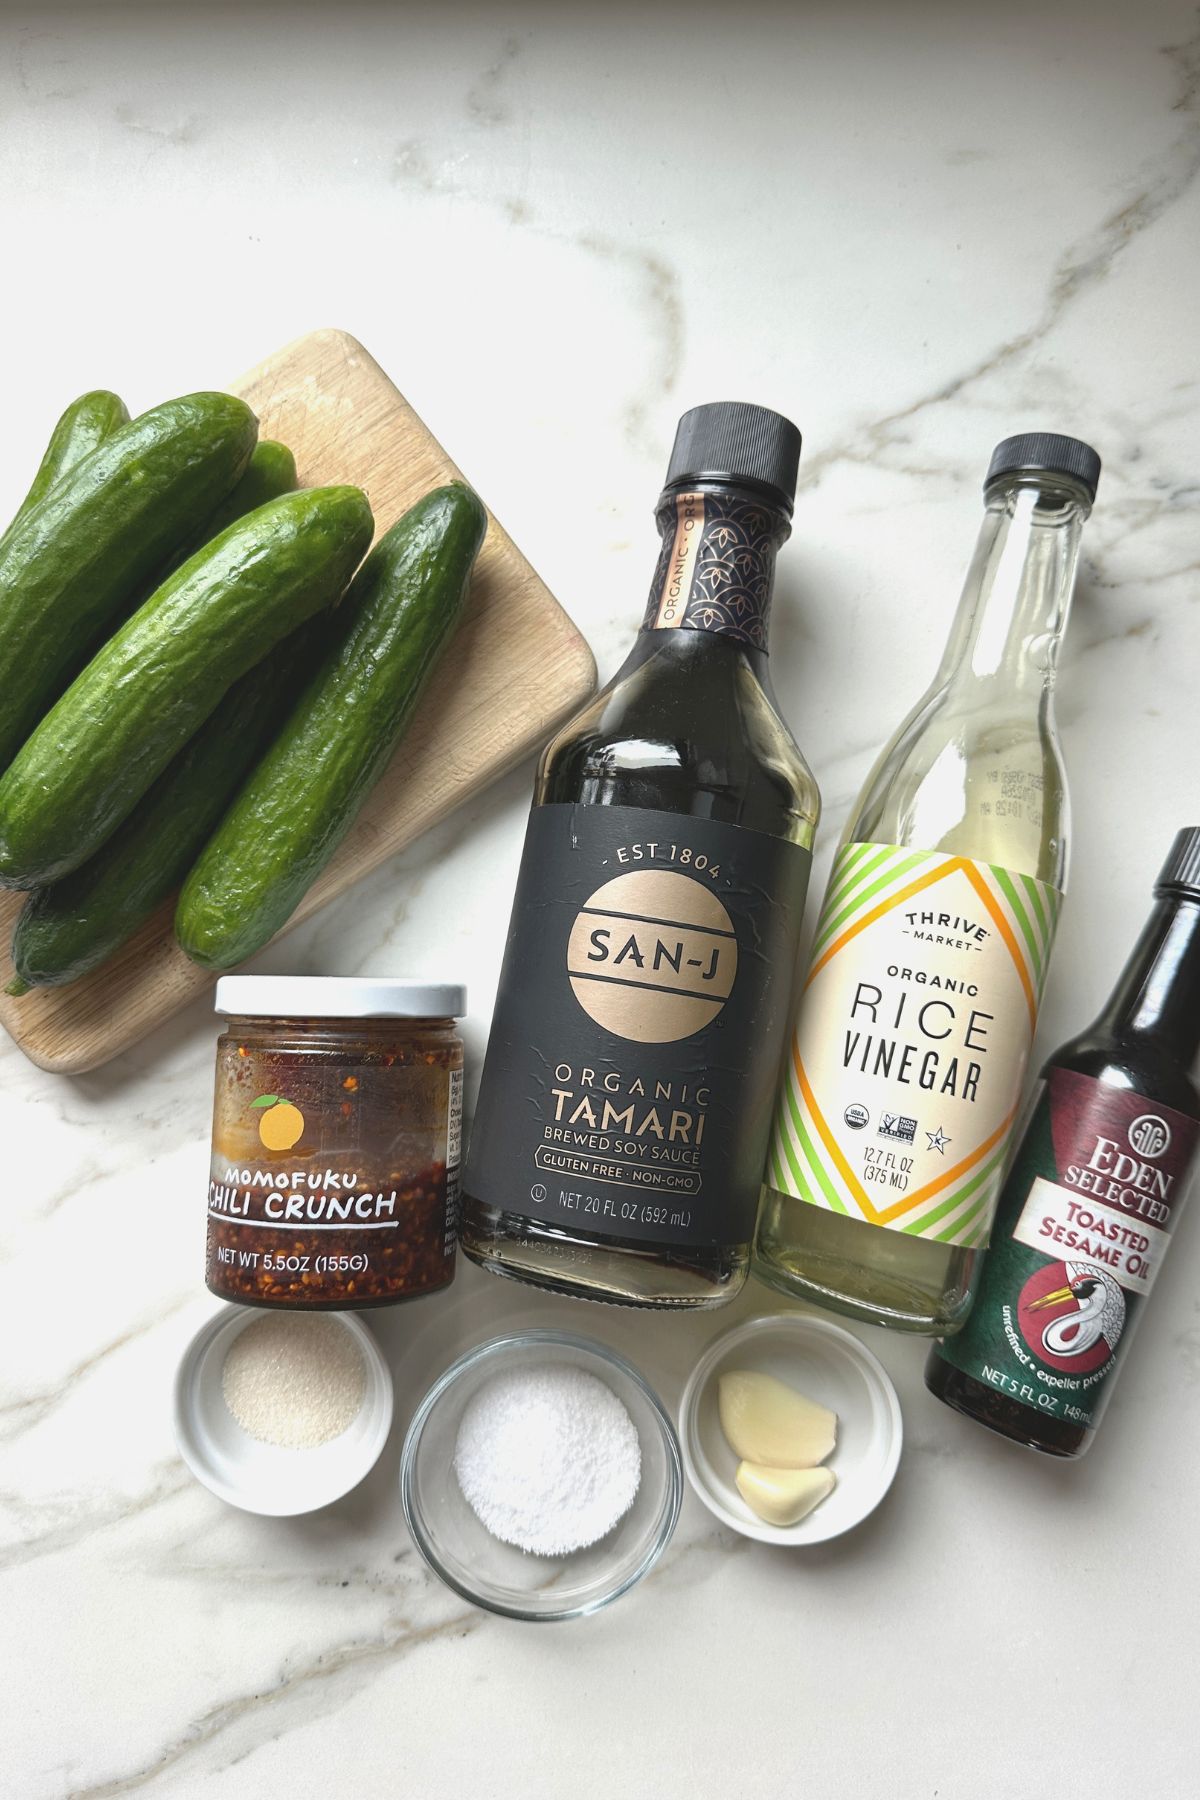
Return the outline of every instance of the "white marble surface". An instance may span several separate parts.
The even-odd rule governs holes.
[[[843,812],[880,740],[922,686],[941,646],[977,521],[979,473],[996,438],[1034,424],[1093,438],[1107,460],[1061,677],[1061,720],[1076,802],[1072,887],[1042,1026],[1047,1047],[1088,1017],[1126,954],[1172,829],[1197,817],[1198,471],[1196,291],[1200,267],[1200,21],[1191,0],[845,4],[781,7],[282,7],[6,8],[0,15],[6,357],[0,504],[14,502],[54,413],[77,390],[112,384],[134,405],[228,378],[282,341],[327,322],[363,338],[485,494],[613,670],[639,615],[655,551],[651,511],[677,413],[699,399],[743,395],[792,413],[807,435],[794,538],[782,562],[775,630],[777,686],[826,796],[818,888]],[[660,1572],[604,1617],[546,1632],[485,1618],[436,1584],[408,1545],[395,1491],[396,1443],[361,1491],[319,1517],[272,1524],[226,1510],[186,1476],[171,1443],[167,1389],[180,1346],[211,1308],[200,1279],[213,1019],[201,1004],[112,1065],[75,1081],[46,1076],[0,1045],[6,1180],[0,1227],[1,1792],[18,1800],[133,1793],[245,1800],[393,1796],[829,1796],[980,1800],[1016,1792],[1166,1798],[1195,1792],[1200,1226],[1187,1221],[1102,1439],[1086,1465],[1050,1468],[988,1439],[925,1397],[919,1346],[872,1338],[900,1387],[909,1438],[887,1506],[851,1538],[807,1554],[778,1554],[720,1530],[692,1498]],[[272,970],[460,972],[471,985],[470,1052],[482,1051],[528,790],[522,769],[262,960]],[[464,1275],[451,1295],[386,1320],[402,1415],[448,1355],[515,1311],[571,1321],[624,1345],[672,1401],[702,1342],[765,1301],[753,1288],[726,1316],[684,1323],[536,1303],[518,1289]]]

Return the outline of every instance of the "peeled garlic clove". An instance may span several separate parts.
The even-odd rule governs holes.
[[[732,1371],[719,1378],[719,1416],[725,1436],[736,1455],[747,1462],[781,1468],[811,1468],[824,1461],[836,1445],[837,1415],[766,1373],[754,1371]]]
[[[754,1513],[765,1522],[780,1527],[792,1526],[800,1521],[826,1498],[836,1485],[836,1477],[830,1469],[823,1467],[797,1469],[769,1467],[742,1461],[736,1471],[736,1484],[743,1498]]]

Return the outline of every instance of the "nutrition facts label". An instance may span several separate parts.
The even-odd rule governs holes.
[[[449,1076],[446,1165],[448,1170],[456,1169],[461,1161],[463,1071],[459,1069],[451,1071]]]

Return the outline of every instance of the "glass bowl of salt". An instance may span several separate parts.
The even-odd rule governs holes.
[[[682,1460],[676,1432],[660,1401],[634,1367],[598,1341],[552,1329],[530,1329],[488,1340],[460,1357],[434,1384],[415,1413],[403,1446],[400,1476],[404,1512],[416,1546],[435,1573],[463,1598],[495,1614],[535,1622],[576,1618],[595,1612],[631,1589],[657,1562],[675,1530],[683,1495]]]

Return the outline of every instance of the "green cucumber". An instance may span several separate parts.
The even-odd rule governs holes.
[[[260,440],[240,481],[206,523],[205,530],[210,539],[231,524],[275,498],[294,491],[297,486],[297,470],[293,454],[287,446],[272,440]]]
[[[0,884],[28,888],[59,879],[86,861],[113,832],[237,680],[289,632],[341,593],[370,541],[374,522],[362,491],[341,485],[282,496],[232,525],[183,564],[108,641],[28,739],[0,781]]]
[[[297,485],[297,471],[292,451],[282,444],[271,440],[260,440],[242,477],[201,528],[187,544],[174,553],[161,574],[162,580],[204,545],[229,526],[271,500],[294,491]]]
[[[383,537],[367,559],[337,612],[347,623],[203,852],[181,890],[175,932],[185,953],[207,968],[229,968],[255,953],[281,928],[332,856],[395,750],[429,674],[461,615],[474,560],[487,530],[487,512],[471,490],[458,484],[430,492]]]
[[[5,538],[0,555],[0,762],[2,770],[41,718],[119,620],[132,608],[175,546],[198,529],[245,472],[257,438],[257,423],[248,406],[230,395],[209,392],[167,402],[114,431],[68,472]]]
[[[270,740],[330,640],[331,618],[321,613],[292,635],[275,653],[255,666],[230,689],[210,717],[145,795],[141,803],[91,859],[61,881],[31,894],[17,921],[11,944],[15,978],[4,991],[20,995],[35,986],[59,986],[76,980],[107,961],[179,886],[240,786]]]
[[[128,410],[118,396],[106,390],[94,390],[83,395],[69,406],[59,418],[29,490],[0,543],[1,550],[9,535],[47,496],[65,474],[83,460],[118,427],[129,422]]]

